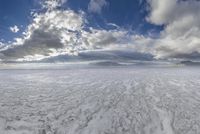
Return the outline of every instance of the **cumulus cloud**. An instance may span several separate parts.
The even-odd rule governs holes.
[[[9,28],[11,32],[12,31],[13,33],[17,33],[19,30],[18,26],[14,25],[14,26]]]
[[[88,10],[93,13],[101,13],[103,7],[107,6],[108,4],[109,3],[105,0],[90,0],[88,7]]]
[[[31,56],[38,55],[49,56],[54,54],[58,51],[61,53],[70,53],[71,50],[72,52],[75,46],[74,44],[76,41],[76,35],[78,31],[79,33],[83,24],[83,18],[81,13],[79,14],[74,12],[70,10],[62,11],[56,10],[52,10],[54,11],[48,11],[48,12],[36,15],[34,19],[33,18],[33,23],[29,25],[26,32],[24,32],[24,37],[22,38],[18,38],[14,39],[17,40],[11,44],[8,48],[0,52],[9,59],[13,59],[22,58],[29,55],[33,55]]]
[[[165,29],[161,32],[161,36],[159,39],[155,40],[155,56],[158,58],[184,58],[184,54],[186,58],[191,54],[192,55],[195,53],[200,53],[200,19],[200,2],[196,0],[181,1],[179,0],[148,0],[150,6],[149,9],[150,13],[147,19],[150,23],[157,25],[165,25]]]
[[[106,30],[90,28],[87,30],[84,29],[87,21],[83,12],[81,11],[77,13],[71,10],[62,10],[52,9],[47,11],[44,13],[35,13],[34,15],[33,22],[29,25],[24,33],[22,38],[15,38],[15,41],[7,45],[0,49],[0,58],[6,61],[25,61],[40,60],[44,58],[48,58],[60,55],[77,55],[80,51],[89,50],[109,48],[109,47],[119,43],[126,34],[126,31],[122,30]]]

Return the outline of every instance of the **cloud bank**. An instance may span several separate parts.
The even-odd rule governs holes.
[[[76,12],[70,9],[62,10],[57,9],[68,1],[64,0],[42,0],[42,8],[46,11],[41,13],[33,13],[33,22],[29,25],[21,38],[15,38],[14,42],[7,44],[0,43],[0,59],[3,61],[36,61],[58,57],[65,55],[69,57],[72,56],[77,56],[81,53],[89,51],[97,51],[95,50],[107,51],[112,54],[111,51],[122,50],[126,53],[128,49],[135,53],[152,55],[155,59],[200,59],[200,9],[200,2],[195,0],[186,1],[174,0],[147,0],[148,4],[147,9],[149,13],[145,20],[155,25],[163,25],[164,29],[160,32],[160,36],[156,38],[135,34],[130,34],[127,30],[117,26],[113,29],[108,30],[104,29],[98,29],[86,26],[88,23],[85,12],[82,11]],[[108,4],[105,0],[90,0],[88,7],[88,11],[95,13],[101,13],[102,8]]]

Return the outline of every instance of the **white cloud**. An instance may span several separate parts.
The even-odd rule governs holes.
[[[49,58],[61,55],[77,55],[79,52],[95,50],[106,50],[129,49],[136,51],[145,52],[149,50],[152,39],[137,35],[128,35],[127,31],[122,29],[114,24],[107,24],[112,25],[116,28],[113,30],[107,30],[91,28],[86,28],[89,30],[85,30],[85,24],[87,21],[83,12],[77,13],[71,10],[59,10],[55,7],[61,6],[61,3],[63,2],[57,1],[47,0],[48,5],[43,4],[48,10],[43,13],[33,13],[33,21],[27,28],[27,29],[23,34],[23,38],[15,38],[15,41],[8,45],[4,45],[0,50],[0,59],[8,61],[25,61],[40,60],[45,58]],[[57,2],[53,4],[49,4],[52,2]]]
[[[103,7],[107,6],[108,4],[109,3],[105,0],[90,0],[88,7],[88,9],[90,12],[97,13],[101,13]]]
[[[4,48],[5,46],[5,44],[0,41],[0,49]]]
[[[122,30],[99,30],[91,28],[90,27],[90,32],[83,31],[82,38],[82,42],[86,45],[91,47],[95,49],[101,48],[105,48],[106,46],[106,48],[110,47],[114,45],[117,45],[125,36],[127,32]]]
[[[50,10],[52,10],[63,5],[63,4],[67,2],[67,0],[42,0],[41,4],[43,8]]]
[[[4,45],[2,44],[4,43],[0,42],[0,46]]]
[[[76,37],[76,33],[79,33],[82,28],[84,22],[82,13],[78,14],[70,10],[62,11],[54,10],[44,13],[36,15],[34,19],[33,18],[33,23],[28,26],[27,30],[24,34],[24,38],[16,38],[14,42],[5,50],[1,51],[1,53],[9,59],[11,60],[13,59],[22,58],[28,55],[40,55],[49,56],[54,53],[54,49],[57,51],[70,54],[70,52],[74,51],[75,47]]]
[[[200,2],[196,0],[183,1],[177,0],[148,0],[150,6],[149,10],[150,12],[148,17],[147,18],[148,21],[154,24],[159,25],[165,25],[165,29],[161,32],[161,36],[160,38],[155,40],[154,45],[155,43],[155,56],[158,58],[180,58],[178,57],[184,58],[185,54],[187,58],[190,54],[196,53],[200,53],[200,19]]]
[[[14,26],[9,28],[13,33],[17,33],[19,30],[18,26],[14,25]]]
[[[99,29],[89,28],[89,30],[84,30],[85,23],[87,21],[83,12],[77,13],[71,10],[63,10],[51,9],[53,10],[48,10],[44,13],[35,13],[33,21],[27,28],[27,30],[22,34],[25,35],[21,38],[15,38],[15,41],[0,50],[1,56],[5,60],[29,61],[34,60],[39,60],[45,58],[61,55],[77,55],[80,51],[89,50],[101,49],[109,47],[119,43],[121,39],[125,36],[126,32],[122,30],[105,30]]]
[[[15,41],[0,50],[0,58],[4,60],[11,61],[30,61],[41,60],[45,58],[49,58],[54,57],[61,55],[78,55],[79,52],[87,51],[100,50],[110,51],[119,50],[125,50],[129,49],[134,51],[145,52],[150,45],[145,44],[150,44],[151,40],[150,38],[146,38],[142,36],[138,35],[128,35],[127,31],[119,28],[119,27],[113,24],[116,28],[112,30],[97,29],[90,27],[85,30],[85,24],[87,21],[83,12],[76,13],[71,10],[58,11],[60,10],[51,10],[44,13],[34,15],[33,22],[28,26],[27,30],[23,33],[25,37],[19,38],[15,38]]]

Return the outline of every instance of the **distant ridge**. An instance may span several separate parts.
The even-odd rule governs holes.
[[[192,66],[200,66],[200,62],[187,60],[188,61],[181,61],[180,64],[182,64]]]

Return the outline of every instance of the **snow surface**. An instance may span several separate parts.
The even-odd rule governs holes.
[[[0,70],[0,134],[200,134],[200,70],[197,68],[181,67],[175,68],[134,67],[127,68],[119,67],[99,68],[53,69],[48,70],[42,69],[29,70],[19,69]]]

